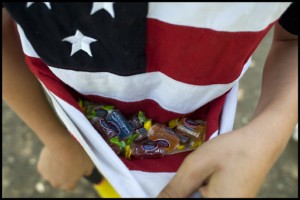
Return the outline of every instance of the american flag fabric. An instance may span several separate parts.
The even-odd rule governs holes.
[[[252,54],[265,35],[291,3],[260,3],[254,2],[228,3],[152,3],[90,2],[86,3],[76,2],[70,3],[48,2],[13,2],[4,4],[16,22],[27,64],[50,96],[58,114],[70,132],[85,149],[99,170],[122,197],[155,197],[174,175],[183,160],[189,153],[176,154],[158,159],[128,160],[117,156],[104,141],[85,117],[77,103],[77,98],[84,98],[98,102],[116,106],[126,116],[142,111],[155,122],[165,123],[174,118],[185,116],[191,119],[201,119],[207,121],[207,140],[232,130],[237,100],[238,82],[249,67]]]

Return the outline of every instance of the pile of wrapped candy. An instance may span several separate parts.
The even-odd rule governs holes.
[[[206,122],[201,120],[191,120],[184,117],[171,120],[167,124],[153,123],[151,119],[147,118],[143,112],[141,111],[126,119],[122,113],[112,105],[101,105],[85,100],[79,100],[79,104],[86,116],[93,126],[116,154],[123,156],[128,159],[137,158],[137,159],[150,158],[159,158],[166,155],[188,151],[195,149],[205,141],[206,126]]]

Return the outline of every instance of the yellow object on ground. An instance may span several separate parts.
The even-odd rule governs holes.
[[[96,191],[98,194],[100,198],[120,198],[120,196],[114,189],[108,181],[104,178],[103,179],[99,184],[94,184],[93,186]]]

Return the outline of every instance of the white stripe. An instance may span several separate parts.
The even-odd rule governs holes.
[[[131,170],[132,175],[133,175],[143,188],[147,188],[147,196],[152,197],[156,197],[160,192],[168,183],[175,174],[176,173],[168,172],[157,172],[153,173],[149,172],[144,172],[135,170]]]
[[[233,127],[236,113],[237,103],[238,90],[239,86],[239,82],[237,82],[236,85],[233,86],[231,90],[226,96],[225,102],[223,107],[220,119],[220,123],[219,130],[213,133],[209,139],[210,140],[216,137],[220,134],[224,134],[229,132],[233,130]]]
[[[130,171],[143,188],[147,188],[147,193],[148,197],[157,197],[157,196],[165,186],[166,186],[176,173],[170,172],[145,172],[133,170]],[[193,197],[199,197],[199,193],[195,193],[194,195],[193,193]]]
[[[239,31],[260,31],[279,17],[291,3],[290,2],[282,3],[278,2],[274,3],[262,3],[252,2],[247,3],[243,2],[223,3],[218,2],[210,3],[190,3],[166,3],[157,2],[153,3],[149,3],[148,18],[156,19],[170,24],[188,26],[200,28],[207,28],[219,31],[226,31],[230,32]]]
[[[218,136],[219,132],[219,129],[213,133],[208,140],[210,140]]]
[[[119,100],[125,102],[133,102],[147,99],[151,99],[157,102],[163,109],[177,113],[184,114],[192,112],[229,90],[240,78],[247,69],[249,65],[248,61],[245,65],[241,74],[236,80],[228,84],[217,84],[202,86],[193,85],[180,82],[173,79],[160,72],[156,72],[146,73],[124,77],[125,76],[120,76],[107,72],[92,72],[94,73],[80,71],[68,70],[50,67],[51,70],[57,77],[80,93],[86,95],[96,95]]]
[[[26,36],[23,30],[19,24],[17,24],[17,29],[19,33],[22,46],[23,50],[25,54],[32,57],[39,58],[39,57],[29,41]]]
[[[219,130],[220,128],[220,134],[222,134],[227,132],[232,131],[233,128],[236,111],[237,103],[238,89],[239,83],[236,83],[231,90],[226,96],[225,102],[223,107],[220,119],[220,125]]]
[[[84,115],[72,106],[67,103],[52,93],[41,83],[50,97],[53,103],[55,109],[58,114],[68,129],[76,138],[80,143],[91,158],[98,169],[112,185],[116,190],[122,197],[147,197],[146,192],[147,188],[142,188],[124,164],[119,158],[107,144],[100,136],[87,119]]]
[[[216,137],[220,134],[224,134],[229,132],[233,130],[233,127],[236,113],[237,103],[237,99],[239,84],[239,82],[237,82],[236,85],[233,86],[231,90],[226,96],[225,102],[222,110],[219,124],[220,124],[219,128],[220,129],[213,133],[209,139],[210,140]]]
[[[209,139],[210,140],[216,137],[220,134],[224,134],[229,132],[233,130],[233,127],[236,113],[237,103],[237,99],[239,84],[239,82],[237,82],[232,88],[231,90],[226,96],[225,102],[221,113],[220,120],[219,124],[220,124],[219,128],[220,129],[213,133]]]

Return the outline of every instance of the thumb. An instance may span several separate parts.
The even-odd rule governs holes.
[[[205,156],[200,155],[199,152],[196,151],[191,154],[185,159],[175,175],[167,185],[160,193],[157,198],[181,198],[190,196],[198,189],[204,184],[209,177],[215,170],[215,168],[211,162],[210,159]]]

